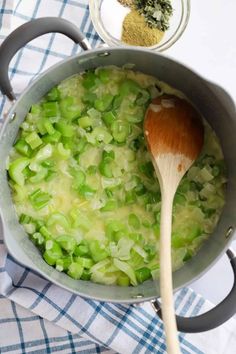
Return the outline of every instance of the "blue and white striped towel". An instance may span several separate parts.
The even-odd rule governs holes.
[[[68,353],[120,353],[125,354],[136,353],[165,353],[165,340],[162,323],[154,313],[149,303],[145,303],[138,307],[133,306],[104,303],[84,299],[58,287],[50,283],[34,272],[21,266],[7,254],[0,231],[0,353],[51,353],[55,352]],[[49,15],[63,17],[77,24],[85,34],[93,46],[98,46],[99,40],[93,29],[89,16],[87,0],[2,0],[0,11],[0,40],[4,40],[4,35],[30,19]],[[33,41],[17,54],[10,64],[10,76],[15,92],[20,93],[37,74],[61,59],[74,54],[80,49],[68,39],[61,35],[49,34]],[[236,321],[232,319],[223,326],[207,333],[190,335],[185,333],[180,336],[182,353],[231,354],[236,353]],[[183,289],[176,294],[176,307],[179,314],[190,316],[209,309],[209,304],[202,298],[189,289]],[[0,117],[9,104],[4,97],[0,96]]]

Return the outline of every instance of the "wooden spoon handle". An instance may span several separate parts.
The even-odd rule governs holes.
[[[167,346],[167,350],[168,354],[180,354],[181,352],[179,346],[176,321],[175,314],[173,297],[172,274],[171,247],[172,214],[172,207],[174,194],[168,192],[162,191],[162,204],[160,226],[160,290],[162,302],[162,315],[165,329]]]

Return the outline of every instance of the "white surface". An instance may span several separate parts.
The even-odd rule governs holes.
[[[236,0],[191,0],[191,14],[189,23],[185,32],[179,41],[172,47],[163,54],[165,54],[179,60],[199,73],[206,78],[214,82],[219,84],[227,90],[236,102],[236,46],[235,42],[236,28],[236,21],[235,17],[236,9]],[[197,281],[191,285],[194,290],[202,295],[213,303],[217,303],[222,300],[232,287],[233,281],[232,271],[227,256],[223,256],[209,272]],[[236,240],[232,245],[236,252]]]
[[[104,26],[107,31],[108,32],[115,38],[120,40],[121,39],[122,31],[122,24],[125,17],[130,11],[131,10],[127,7],[122,6],[117,0],[103,0],[101,7],[101,18]],[[111,14],[115,14],[115,16],[111,16]]]

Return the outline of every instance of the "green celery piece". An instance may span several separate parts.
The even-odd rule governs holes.
[[[56,102],[46,102],[42,104],[43,110],[43,112],[45,116],[46,117],[50,118],[51,117],[58,117],[59,115],[59,110],[58,103]]]
[[[136,243],[142,243],[144,241],[143,237],[141,233],[129,233],[129,238],[131,239]]]
[[[120,109],[118,108],[120,107],[123,100],[123,97],[120,95],[116,95],[118,96],[114,96],[116,97],[114,98],[112,106],[114,110]]]
[[[148,255],[147,259],[149,263],[156,255],[156,248],[155,246],[150,244],[146,244],[144,247],[144,250]]]
[[[66,149],[60,141],[57,145],[57,151],[61,157],[65,159],[69,158],[71,154],[71,150],[70,149]]]
[[[145,89],[141,89],[139,92],[138,96],[135,103],[140,106],[142,106],[148,103],[148,102],[151,98],[150,93]]]
[[[102,176],[104,176],[108,178],[112,178],[113,176],[112,168],[111,167],[110,162],[109,162],[102,160],[99,165],[99,171]]]
[[[138,183],[136,187],[135,186],[134,190],[137,196],[143,196],[146,192],[146,188],[142,182]]]
[[[55,130],[52,123],[51,124],[50,120],[46,119],[44,121],[44,126],[46,130],[49,135],[53,135],[55,132]]]
[[[80,279],[82,275],[83,271],[83,269],[82,265],[76,262],[72,262],[69,266],[67,273],[70,277],[76,280]]]
[[[44,135],[42,138],[43,142],[47,144],[48,143],[56,143],[60,141],[61,137],[61,133],[59,131],[55,130],[53,134],[49,135],[49,134]]]
[[[96,127],[91,134],[92,140],[95,140],[95,142],[104,142],[105,144],[109,144],[112,140],[113,139],[111,134],[108,132],[106,128],[102,127]]]
[[[20,223],[23,224],[28,224],[30,223],[32,219],[29,215],[23,214],[21,214],[19,220]]]
[[[39,115],[41,112],[41,108],[39,104],[35,104],[33,105],[32,105],[30,109],[30,113],[34,115]]]
[[[126,122],[121,120],[117,120],[112,123],[111,128],[112,135],[115,141],[116,141],[119,143],[124,143],[129,135],[131,131],[130,125]]]
[[[82,244],[77,245],[74,251],[74,255],[77,256],[83,257],[84,256],[88,256],[90,252],[88,245],[84,243],[80,243]]]
[[[75,134],[74,127],[70,125],[68,125],[68,122],[61,120],[59,122],[55,123],[55,128],[60,132],[63,137],[67,137],[70,138]]]
[[[159,237],[160,235],[160,224],[159,223],[155,223],[152,227],[153,231],[155,236]]]
[[[32,205],[36,210],[40,210],[41,209],[47,205],[51,198],[51,195],[48,193],[41,191],[41,189],[39,188],[29,195],[29,199]]]
[[[81,186],[85,184],[86,176],[82,171],[75,171],[75,173],[73,173],[74,178],[72,186],[73,186],[73,188],[77,189]]]
[[[44,225],[41,225],[41,227],[39,227],[39,232],[43,235],[46,240],[52,240],[53,236],[52,235]]]
[[[175,195],[173,205],[179,204],[181,205],[185,205],[187,201],[184,195],[181,194],[177,192]]]
[[[25,177],[23,173],[25,168],[29,165],[30,161],[31,160],[25,157],[22,157],[15,160],[11,163],[10,163],[8,172],[12,180],[18,184],[19,186],[23,186],[25,182]]]
[[[107,112],[106,112],[102,115],[102,119],[106,126],[109,126],[107,127],[111,126],[111,125],[116,119],[116,118],[115,114],[111,111]]]
[[[102,115],[101,116],[101,112],[100,112],[94,108],[89,108],[91,109],[87,110],[87,115],[90,117],[95,120],[99,120],[100,119]]]
[[[35,132],[33,132],[31,133],[25,137],[25,140],[30,146],[33,150],[40,146],[43,143],[41,139],[37,133]]]
[[[153,165],[151,161],[147,162],[145,164],[141,164],[139,167],[140,171],[145,174],[148,178],[152,178],[153,177],[154,169]]]
[[[125,203],[128,205],[134,204],[135,203],[137,199],[136,197],[136,193],[132,190],[128,191],[127,191],[125,195]]]
[[[60,101],[60,109],[62,117],[66,119],[67,120],[73,120],[80,117],[81,113],[81,107],[75,102],[75,98],[71,96],[67,96]]]
[[[126,274],[122,273],[118,276],[117,281],[117,285],[122,286],[129,286],[130,284],[130,280],[128,276]]]
[[[105,149],[102,154],[102,159],[104,160],[108,160],[108,159],[110,160],[114,160],[115,158],[115,154],[114,150],[106,151]]]
[[[83,81],[82,83],[83,87],[87,89],[91,89],[95,87],[96,85],[96,81],[97,77],[94,72],[88,71],[90,72],[86,72],[83,76]]]
[[[44,125],[45,119],[44,117],[39,117],[41,118],[37,119],[36,124],[35,122],[37,129],[41,135],[45,135],[47,132],[47,131]]]
[[[98,76],[102,83],[104,83],[104,84],[109,82],[111,78],[111,71],[109,69],[105,68],[100,68],[98,71]]]
[[[72,262],[72,258],[69,256],[65,257],[64,257],[56,260],[56,262],[55,266],[58,271],[67,271],[69,267]]]
[[[91,240],[89,243],[89,247],[92,258],[96,263],[101,261],[105,259],[109,256],[109,254],[107,250],[101,246],[98,240]]]
[[[90,258],[82,257],[78,257],[76,260],[77,263],[81,264],[84,269],[89,269],[94,265],[94,261]]]
[[[96,165],[92,165],[88,167],[86,171],[87,174],[90,175],[95,175],[97,172],[97,166]]]
[[[124,224],[121,221],[117,220],[109,220],[105,225],[105,233],[107,238],[111,240],[113,240],[118,232],[123,232],[125,235],[126,229],[126,228]]]
[[[31,148],[24,139],[20,139],[15,143],[14,147],[18,153],[19,152],[22,156],[23,155],[27,157],[30,157],[32,154],[32,150]]]
[[[141,224],[139,219],[136,214],[132,213],[130,215],[129,213],[128,221],[129,225],[135,229],[136,230],[140,229]]]
[[[108,211],[112,211],[117,209],[118,208],[118,204],[117,200],[111,199],[107,201],[104,207],[100,208],[100,211],[104,212]]]
[[[46,177],[48,173],[48,169],[41,166],[40,167],[40,168],[35,175],[29,178],[29,181],[32,183],[38,183],[45,179],[45,177]]]
[[[87,281],[91,279],[91,274],[89,270],[85,269],[84,270],[82,274],[80,279],[83,280]]]
[[[58,88],[57,87],[53,87],[48,93],[46,96],[47,101],[59,101],[60,99],[60,92]]]
[[[150,269],[146,267],[142,267],[142,268],[135,270],[135,272],[136,278],[139,283],[142,283],[147,280],[151,278],[151,271]]]
[[[92,105],[97,98],[97,95],[95,93],[88,91],[84,93],[82,99],[84,103],[90,104]]]
[[[96,191],[97,190],[95,190],[89,186],[85,184],[81,185],[78,189],[78,192],[80,195],[86,199],[88,199],[92,198]]]
[[[47,240],[45,246],[45,251],[43,255],[44,260],[50,265],[55,265],[58,258],[59,260],[63,255],[60,245],[55,241],[53,240]]]
[[[114,259],[113,261],[115,266],[129,277],[131,284],[135,286],[136,284],[137,286],[137,281],[135,272],[131,266],[127,263],[123,261],[117,260],[119,259]]]
[[[59,225],[66,229],[70,228],[71,225],[70,224],[67,218],[63,213],[59,212],[54,212],[56,213],[51,214],[48,219],[47,222],[47,226],[50,227],[51,227],[58,224]]]
[[[76,240],[71,236],[69,235],[60,235],[56,240],[62,248],[63,249],[69,253],[73,253],[77,244]]]
[[[92,126],[93,119],[92,121],[91,117],[87,116],[84,116],[78,119],[78,123],[81,128],[87,128]]]
[[[112,103],[114,96],[110,94],[104,94],[100,99],[96,99],[94,103],[94,106],[98,111],[103,112],[109,109]]]
[[[44,243],[45,242],[44,237],[40,234],[42,233],[36,232],[31,236],[31,239],[36,246],[41,247]]]
[[[123,98],[131,93],[136,94],[141,90],[141,88],[138,83],[130,79],[125,79],[121,84],[119,89],[119,93]]]

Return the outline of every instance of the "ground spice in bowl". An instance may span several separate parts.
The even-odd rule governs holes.
[[[156,28],[152,28],[148,26],[145,19],[143,15],[140,15],[137,11],[133,10],[128,14],[127,14],[123,22],[122,41],[130,45],[143,46],[149,47],[159,43],[165,33]]]
[[[124,6],[128,7],[132,7],[134,4],[134,0],[118,0],[118,2],[119,2]]]

